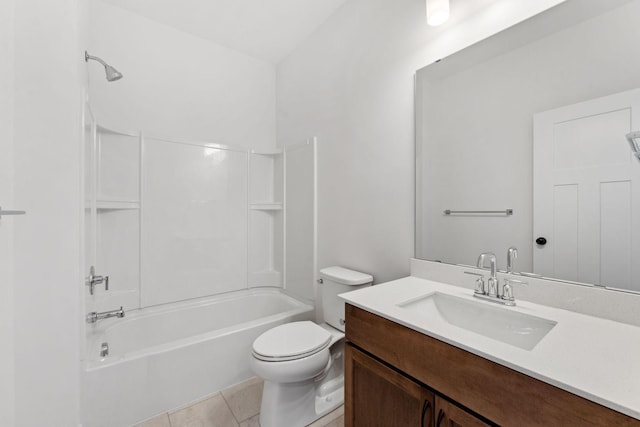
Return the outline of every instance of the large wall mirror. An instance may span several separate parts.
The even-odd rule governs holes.
[[[416,258],[475,267],[480,252],[495,252],[500,270],[505,270],[508,247],[518,248],[513,271],[640,293],[640,159],[634,156],[629,134],[640,129],[640,0],[568,0],[552,9],[416,72]]]

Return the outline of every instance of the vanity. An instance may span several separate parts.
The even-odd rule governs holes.
[[[625,426],[640,426],[640,327],[524,301],[517,301],[516,307],[504,307],[472,298],[473,290],[417,277],[409,277],[344,295],[346,301],[345,426]],[[481,326],[495,321],[505,322],[502,331],[493,332]]]
[[[345,421],[346,426],[640,426],[640,214],[640,164],[629,147],[629,136],[640,130],[640,55],[631,54],[640,35],[640,0],[568,0],[536,16],[416,71],[416,167],[415,256],[409,277],[346,294]],[[513,294],[515,306],[495,304],[496,296],[508,303]],[[491,262],[491,273],[485,269],[487,257]]]

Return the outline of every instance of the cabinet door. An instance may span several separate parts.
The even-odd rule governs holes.
[[[437,395],[435,399],[436,426],[434,427],[489,427],[490,425],[463,409],[444,399]]]
[[[371,427],[407,427],[411,426],[422,427],[432,427],[434,418],[434,394],[420,385],[348,344],[345,348],[345,427],[358,427],[362,426]]]

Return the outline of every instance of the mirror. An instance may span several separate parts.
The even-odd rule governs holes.
[[[640,129],[640,57],[638,53],[640,0],[570,0],[416,72],[416,258],[454,264],[475,266],[480,252],[495,252],[500,270],[506,270],[508,247],[518,248],[513,270],[561,280],[640,292],[640,160],[633,155],[627,135]]]

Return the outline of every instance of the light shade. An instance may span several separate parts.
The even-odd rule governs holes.
[[[449,0],[426,0],[426,4],[427,24],[431,26],[437,26],[442,24],[448,20],[450,7],[449,4]]]

